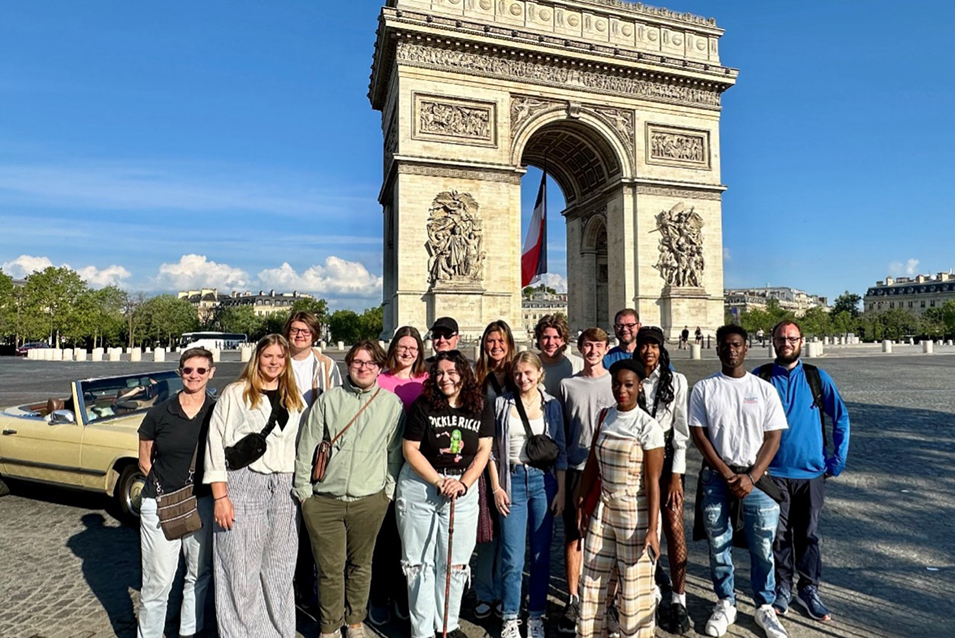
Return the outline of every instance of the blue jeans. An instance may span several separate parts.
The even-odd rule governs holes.
[[[407,579],[412,638],[428,638],[442,634],[448,566],[448,551],[450,512],[450,500],[441,494],[435,486],[426,482],[412,469],[410,464],[405,464],[398,478],[395,503],[398,529],[402,544],[402,568]],[[454,533],[451,551],[452,557],[447,629],[449,633],[459,627],[460,604],[470,576],[469,560],[476,544],[479,493],[476,487],[456,500],[454,508]]]
[[[511,471],[510,513],[500,519],[501,540],[502,611],[504,620],[517,619],[520,611],[522,580],[528,532],[530,528],[530,541],[529,618],[539,618],[545,613],[550,569],[550,547],[552,538],[553,520],[550,504],[556,493],[557,486],[555,477],[531,466],[513,465]]]
[[[474,584],[477,600],[490,603],[501,600],[500,553],[500,532],[498,528],[495,537],[492,541],[478,544],[476,548],[476,566],[474,574]],[[493,501],[489,506],[494,507]]]
[[[716,472],[710,469],[703,469],[702,505],[704,516],[704,525],[708,540],[711,575],[715,592],[720,600],[729,599],[735,606],[734,569],[731,552],[733,532],[729,514],[729,499],[733,498],[724,479]],[[758,607],[775,602],[775,587],[773,546],[780,512],[778,504],[761,490],[755,488],[742,502],[745,534],[751,557],[751,579],[754,601]]]
[[[137,637],[142,638],[162,638],[165,626],[167,603],[182,554],[186,566],[180,615],[179,635],[194,635],[203,628],[205,601],[212,571],[212,560],[213,500],[211,496],[205,496],[197,499],[197,507],[202,523],[202,528],[180,539],[170,541],[166,539],[159,522],[156,498],[144,498],[142,502],[140,527],[142,560],[142,585]]]

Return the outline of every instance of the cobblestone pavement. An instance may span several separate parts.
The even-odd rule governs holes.
[[[955,474],[955,356],[868,356],[832,357],[815,361],[833,375],[849,407],[853,427],[848,471],[830,483],[821,527],[825,570],[822,594],[834,617],[826,624],[813,621],[796,608],[783,620],[792,637],[955,637]],[[138,531],[118,522],[106,497],[45,487],[12,484],[13,494],[0,500],[0,638],[82,638],[134,635],[140,576]],[[0,360],[0,406],[57,395],[71,377],[103,375],[104,366],[115,372],[174,367],[169,364],[66,364]],[[701,630],[714,600],[709,582],[705,542],[690,543],[688,605],[694,628]],[[736,552],[740,616],[729,636],[763,636],[753,621],[746,557]],[[555,536],[548,635],[557,635],[555,626],[565,595],[559,536]],[[717,369],[716,360],[686,361],[684,353],[674,353],[675,365],[693,382]],[[475,624],[465,601],[463,629],[473,638],[499,635],[499,622]],[[692,451],[687,486],[687,527],[691,527],[699,455]],[[239,363],[222,363],[216,378],[222,386],[239,373]],[[305,614],[299,614],[299,635],[318,636],[318,625]],[[390,638],[406,638],[408,630],[393,623],[383,633]],[[754,351],[750,359],[753,366],[763,362],[764,351]],[[170,611],[170,637],[175,636],[175,611]],[[204,635],[216,635],[210,626]]]

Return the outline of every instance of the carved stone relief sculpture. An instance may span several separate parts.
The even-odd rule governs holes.
[[[655,268],[659,270],[662,278],[672,287],[702,287],[702,276],[704,268],[702,228],[704,224],[702,217],[691,206],[688,210],[682,202],[672,207],[669,211],[662,211],[656,217],[657,224],[655,231],[661,234],[659,241],[659,258]]]
[[[491,109],[486,107],[472,107],[444,102],[422,100],[420,104],[419,117],[419,132],[427,134],[487,140],[491,140]]]
[[[429,259],[428,266],[430,282],[434,284],[443,283],[474,283],[483,279],[485,257],[483,224],[478,212],[479,205],[470,194],[453,191],[445,191],[437,195],[431,206],[427,226]]]
[[[710,161],[708,132],[702,131],[693,131],[667,128],[648,124],[647,136],[648,140],[648,161],[652,163],[664,163],[699,168],[709,168]]]

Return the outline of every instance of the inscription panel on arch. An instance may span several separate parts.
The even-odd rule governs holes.
[[[497,147],[497,106],[496,102],[457,98],[426,94],[414,93],[413,139],[439,142],[493,147]]]
[[[710,131],[680,128],[650,123],[646,123],[646,160],[648,164],[656,164],[695,169],[710,170],[711,166],[710,141]]]

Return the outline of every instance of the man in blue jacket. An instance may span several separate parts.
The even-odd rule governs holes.
[[[818,534],[818,523],[823,504],[826,479],[839,476],[844,469],[848,450],[850,425],[847,410],[830,376],[825,372],[800,361],[802,338],[801,328],[795,321],[785,320],[773,327],[772,338],[777,355],[774,363],[762,366],[756,371],[757,375],[772,383],[779,393],[790,429],[783,431],[778,451],[770,465],[770,472],[783,494],[774,548],[776,585],[776,600],[773,606],[778,615],[785,614],[793,598],[792,587],[794,572],[799,573],[795,600],[816,620],[828,621],[831,615],[818,596],[822,565]],[[831,452],[826,450],[825,420],[821,410],[832,420]]]

